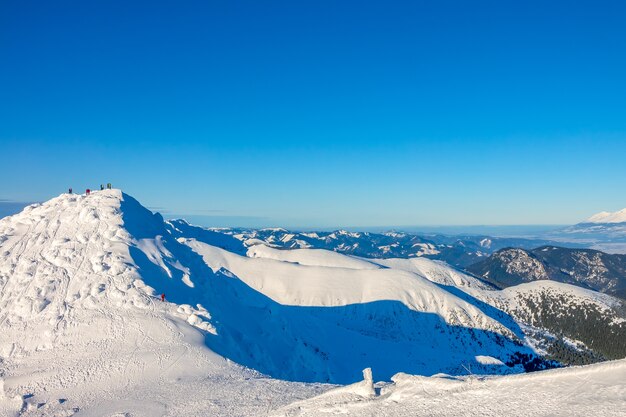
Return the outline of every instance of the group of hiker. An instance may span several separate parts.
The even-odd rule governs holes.
[[[85,192],[86,195],[90,195],[90,194],[92,190],[88,188],[87,188]],[[107,183],[106,185],[106,189],[112,189],[112,187],[111,183]],[[105,185],[104,184],[100,184],[100,189],[101,191],[105,189]],[[68,191],[69,194],[73,194],[73,189],[70,187]]]
[[[165,302],[165,295],[163,292],[160,296],[161,301],[164,302]],[[90,194],[92,190],[88,188],[87,188],[85,192],[86,195],[90,195]],[[112,189],[112,187],[111,183],[107,183],[106,185],[106,189]],[[69,187],[68,192],[69,194],[73,194],[73,188]],[[101,184],[100,187],[100,189],[101,191],[105,189],[105,185]]]

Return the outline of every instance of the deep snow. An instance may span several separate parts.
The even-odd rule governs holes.
[[[374,416],[402,417],[407,416],[565,416],[623,416],[626,412],[626,360],[519,375],[489,377],[452,377],[444,375],[427,377],[399,374],[393,377],[394,383],[379,386],[377,394],[363,393],[363,383],[331,390],[317,397],[294,403],[273,412],[271,416],[309,416],[313,417],[334,415],[367,417]]]
[[[349,383],[361,380],[363,368],[372,367],[375,379],[389,380],[399,371],[428,375],[442,371],[454,374],[520,372],[500,364],[514,351],[532,352],[515,320],[492,305],[515,298],[515,287],[499,292],[441,262],[420,259],[365,260],[322,250],[281,251],[263,246],[246,247],[234,238],[179,222],[167,222],[118,190],[105,190],[88,196],[65,194],[0,221],[0,415],[114,416],[159,415],[264,415],[283,406],[277,414],[341,412],[381,415],[383,406],[412,414],[422,402],[414,381],[439,387],[441,378],[395,376],[396,385],[385,385],[379,398],[371,400],[371,382],[361,382],[299,405],[288,405],[334,387],[319,382]],[[478,402],[490,410],[503,410],[501,398],[516,390],[533,395],[535,376],[494,380],[522,382],[496,384],[486,380],[483,390],[460,389],[459,404]],[[592,368],[607,375],[606,386],[597,387],[600,399],[606,390],[616,396],[612,404],[623,405],[623,364]],[[612,299],[566,285],[549,283],[550,288],[608,306]],[[439,402],[440,412],[457,410],[457,403]],[[547,410],[538,406],[532,410],[548,415]],[[578,374],[566,374],[565,385]],[[158,294],[165,293],[168,301],[161,303]]]
[[[176,261],[166,263],[163,259],[168,241],[159,216],[152,215],[131,198],[113,190],[93,193],[89,196],[63,195],[44,204],[29,207],[18,215],[0,220],[0,415],[13,416],[58,415],[103,416],[124,415],[251,415],[319,391],[319,385],[289,383],[265,377],[219,356],[205,346],[205,337],[213,329],[208,323],[208,313],[200,306],[179,305],[160,301],[140,273],[140,264],[155,262],[165,268],[159,278],[184,276],[185,267]]]

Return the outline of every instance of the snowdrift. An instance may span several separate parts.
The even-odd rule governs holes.
[[[362,388],[367,385],[367,380],[348,386],[329,391],[317,397],[297,402],[274,412],[271,416],[314,416],[325,415],[360,416],[390,416],[440,415],[471,416],[477,415],[536,416],[623,416],[626,397],[626,360],[520,375],[492,377],[453,377],[446,375],[427,377],[398,374],[393,377],[393,383],[379,386],[376,395]]]

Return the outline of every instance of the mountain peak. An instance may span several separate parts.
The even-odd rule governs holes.
[[[615,212],[610,212],[604,211],[596,214],[587,219],[584,223],[621,223],[626,222],[626,208]]]

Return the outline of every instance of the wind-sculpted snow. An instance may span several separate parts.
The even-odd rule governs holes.
[[[186,240],[186,244],[199,253],[214,271],[229,271],[233,275],[228,284],[238,292],[233,301],[241,312],[249,305],[256,309],[250,313],[264,325],[260,330],[252,328],[240,336],[246,343],[261,347],[260,351],[271,350],[283,360],[274,367],[261,353],[241,354],[235,345],[230,351],[210,340],[211,347],[250,366],[272,375],[287,379],[332,381],[346,383],[359,377],[362,368],[371,366],[379,377],[387,379],[402,369],[409,369],[412,373],[430,374],[444,371],[453,373],[464,372],[462,364],[471,362],[480,369],[475,360],[475,355],[484,354],[499,357],[504,361],[516,351],[530,352],[517,341],[520,332],[515,322],[500,311],[500,322],[478,301],[468,296],[460,299],[441,286],[419,275],[405,271],[386,268],[368,269],[310,265],[265,258],[248,258],[193,240]],[[307,256],[310,264],[314,258],[321,264],[350,264],[351,260],[340,261],[337,254],[330,252],[327,259],[321,259],[317,251],[314,256]],[[224,330],[218,326],[218,334],[228,333],[226,322],[238,316],[234,313],[220,320]],[[276,338],[276,334],[285,334],[286,338]],[[291,256],[303,258],[301,252]],[[231,328],[241,328],[245,322]]]
[[[193,264],[193,252],[166,234],[161,217],[151,213],[130,197],[113,190],[83,195],[62,195],[43,204],[28,207],[20,214],[0,220],[0,412],[1,416],[70,416],[78,413],[82,416],[153,415],[249,415],[264,412],[270,404],[277,405],[320,390],[320,386],[291,384],[267,378],[225,360],[206,347],[205,338],[216,331],[210,323],[210,314],[203,306],[182,304],[198,293],[185,284],[185,273],[202,267],[203,261]],[[160,302],[148,282],[160,290],[167,289],[180,304]],[[200,290],[204,282],[198,275],[195,288]]]
[[[332,388],[318,382],[349,383],[360,380],[364,368],[371,368],[377,379],[389,380],[399,372],[427,375],[442,372],[453,374],[522,372],[526,365],[517,359],[536,356],[520,325],[507,309],[508,295],[441,263],[424,259],[363,259],[323,250],[280,250],[263,246],[246,247],[234,237],[189,225],[183,221],[165,221],[119,190],[105,190],[87,196],[65,194],[0,221],[0,415],[116,416],[123,415],[258,415]],[[360,385],[359,392],[372,392],[371,381]],[[167,301],[161,302],[158,296],[164,292]]]
[[[626,404],[626,359],[602,364],[521,375],[492,377],[452,377],[445,375],[426,377],[399,374],[393,377],[393,383],[379,386],[374,394],[363,389],[366,381],[329,391],[317,397],[300,401],[273,412],[272,416],[306,417],[329,416],[337,415],[366,417],[371,416],[403,417],[408,416],[474,416],[478,415],[495,416],[566,416],[623,416]]]

